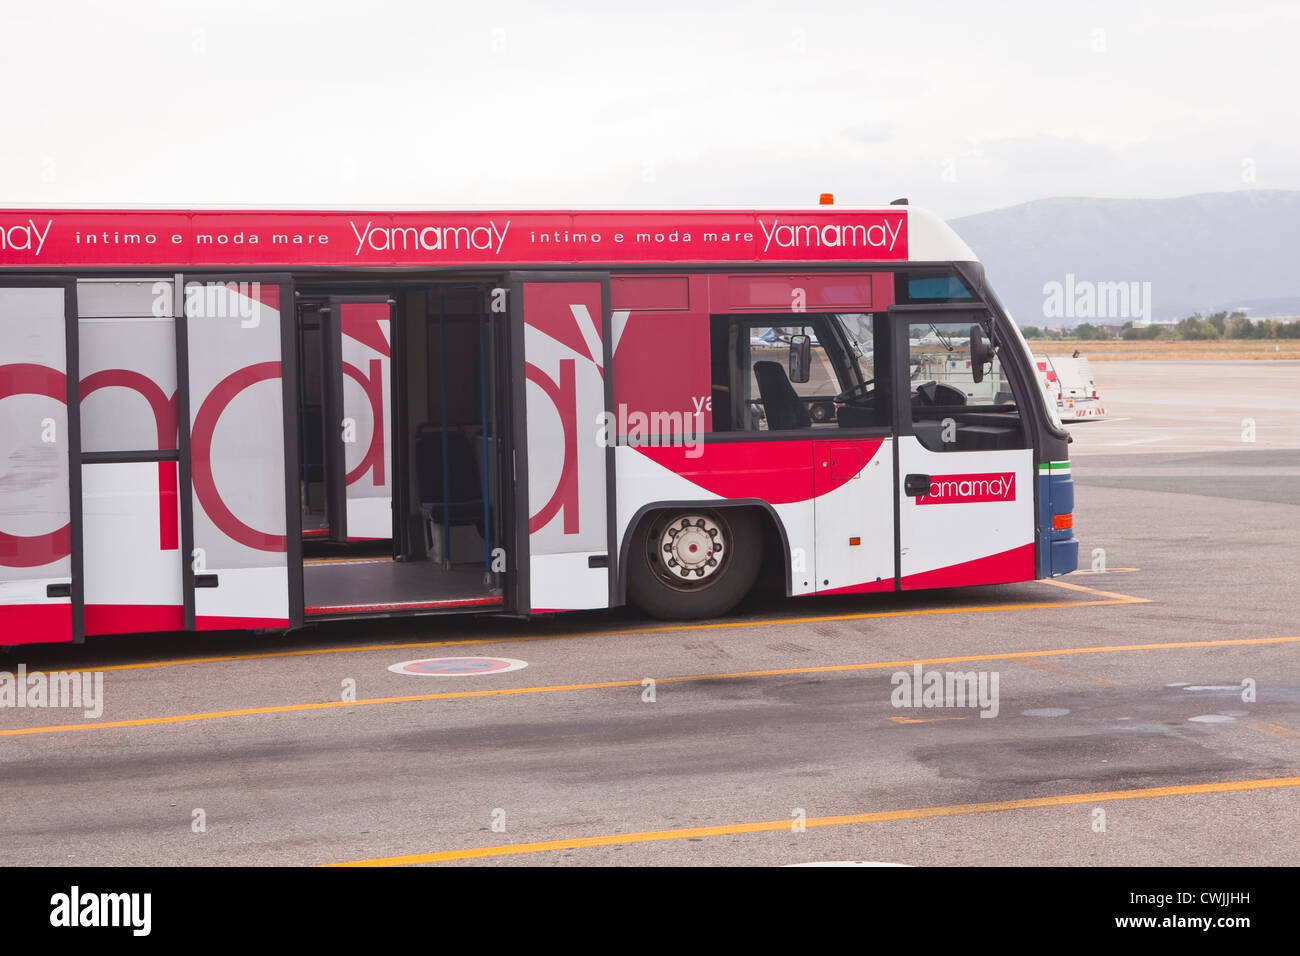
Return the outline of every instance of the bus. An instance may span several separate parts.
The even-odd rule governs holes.
[[[758,587],[798,598],[1012,583],[1065,574],[1077,566],[1067,434],[1044,392],[1030,351],[970,249],[942,220],[902,201],[870,207],[656,210],[498,210],[0,209],[0,644],[79,642],[92,635],[234,629],[280,632],[323,620],[459,613],[528,616],[632,604],[656,618],[687,620],[722,616]]]

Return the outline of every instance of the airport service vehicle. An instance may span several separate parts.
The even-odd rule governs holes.
[[[655,616],[684,619],[723,615],[761,582],[794,597],[993,584],[1064,574],[1076,566],[1068,440],[1021,335],[990,289],[976,256],[940,219],[901,202],[878,207],[662,211],[0,210],[0,643],[79,641],[89,635],[213,629],[283,630],[326,619],[456,613],[526,615],[634,604]]]
[[[1042,385],[1052,401],[1056,403],[1057,413],[1062,422],[1074,422],[1106,418],[1106,412],[1099,395],[1089,361],[1086,357],[1038,356],[1035,361]]]

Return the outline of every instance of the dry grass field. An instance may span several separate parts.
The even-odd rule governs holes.
[[[1039,339],[1028,341],[1035,354],[1056,355],[1068,355],[1075,349],[1092,361],[1158,360],[1300,360],[1300,339],[1256,340],[1175,341],[1071,340],[1048,341]]]

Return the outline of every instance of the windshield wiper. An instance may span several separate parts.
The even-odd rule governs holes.
[[[944,346],[948,352],[954,351],[954,348],[948,339],[945,338],[932,321],[929,326],[936,336]]]

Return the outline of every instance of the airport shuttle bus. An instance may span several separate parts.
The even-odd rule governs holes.
[[[880,207],[663,211],[0,210],[0,644],[81,641],[88,635],[214,629],[287,630],[316,620],[461,612],[527,615],[632,604],[663,619],[721,616],[757,586],[796,597],[1026,582],[1076,569],[1067,433],[1040,385],[1030,351],[969,248],[940,220],[901,201]]]

